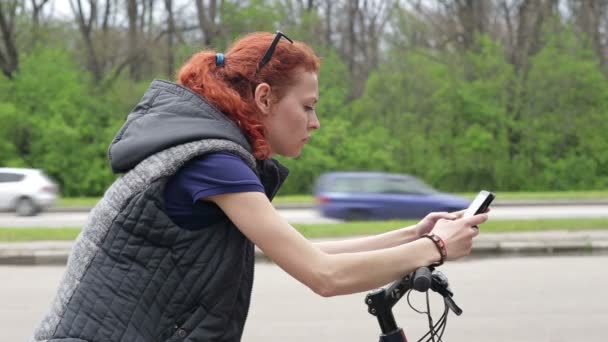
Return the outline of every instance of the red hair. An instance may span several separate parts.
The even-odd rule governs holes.
[[[225,53],[225,61],[223,66],[216,66],[216,51],[207,50],[196,53],[180,68],[177,78],[177,83],[182,84],[202,96],[210,103],[234,121],[246,135],[252,145],[254,156],[258,159],[267,159],[272,152],[271,148],[264,135],[264,128],[259,118],[261,113],[255,103],[253,95],[257,85],[264,82],[268,83],[276,96],[275,100],[280,100],[289,86],[295,83],[299,74],[304,71],[319,73],[320,59],[309,46],[295,40],[293,44],[283,38],[279,42],[270,60],[256,73],[257,66],[274,38],[274,34],[263,32],[250,33],[235,42]]]

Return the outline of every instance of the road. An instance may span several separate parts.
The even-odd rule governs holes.
[[[553,205],[549,206],[503,206],[492,208],[490,215],[491,219],[501,220],[524,219],[569,218],[608,218],[608,205]],[[73,212],[61,213],[53,212],[51,213],[46,213],[33,217],[18,217],[10,213],[4,213],[0,214],[0,227],[81,227],[85,222],[88,214],[84,212]],[[281,209],[280,212],[290,223],[331,223],[339,221],[321,217],[317,211],[313,209]]]
[[[464,311],[461,317],[450,314],[444,340],[452,342],[492,341],[497,342],[562,342],[571,341],[606,342],[605,324],[608,320],[608,292],[602,288],[608,281],[608,256],[568,256],[564,257],[536,257],[481,259],[448,263],[441,268],[449,278],[456,301]],[[364,294],[358,294],[328,298],[321,298],[287,275],[272,263],[258,263],[251,310],[242,341],[253,342],[288,341],[292,342],[329,341],[369,342],[378,340],[378,328],[374,318],[367,313],[363,302]],[[2,266],[0,273],[0,341],[24,341],[47,309],[63,271],[64,267],[12,267]],[[426,317],[415,313],[407,306],[407,300],[402,300],[395,308],[396,319],[409,335],[411,341],[416,341],[424,333],[427,322]],[[433,294],[431,307],[435,317],[439,318],[438,296]],[[423,295],[417,293],[412,297],[414,305],[421,308]]]

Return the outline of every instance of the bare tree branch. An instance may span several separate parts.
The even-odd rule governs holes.
[[[98,85],[102,78],[102,72],[98,57],[93,44],[92,35],[92,31],[94,20],[93,16],[96,16],[97,10],[96,11],[97,4],[97,0],[89,0],[89,12],[91,17],[87,19],[84,13],[81,0],[75,0],[77,4],[74,4],[74,0],[70,0],[69,3],[75,16],[85,44],[89,69],[93,75],[95,81]]]
[[[102,30],[106,35],[109,29],[109,24],[110,16],[112,5],[112,1],[110,0],[106,0],[104,9],[104,13],[102,23]]]
[[[196,0],[195,2],[197,10],[197,14],[198,22],[201,32],[203,35],[203,41],[205,46],[208,46],[212,44],[212,41],[219,32],[218,28],[215,22],[217,18],[218,9],[218,5],[216,0],[210,0],[208,8],[204,4],[203,0]]]

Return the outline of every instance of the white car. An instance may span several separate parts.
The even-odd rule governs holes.
[[[42,171],[37,169],[15,168],[0,168],[0,211],[14,211],[20,216],[32,216],[52,206],[58,198],[58,185],[52,180]]]

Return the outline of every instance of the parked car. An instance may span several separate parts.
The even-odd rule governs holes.
[[[321,175],[316,181],[314,193],[320,213],[326,217],[347,220],[363,220],[416,219],[421,218],[431,212],[442,211],[455,211],[464,209],[469,205],[470,200],[451,194],[439,192],[419,179],[411,175],[376,172],[329,172]]]
[[[42,171],[37,169],[13,168],[0,168],[0,210],[5,211],[14,211],[20,216],[32,216],[52,206],[58,198],[59,189],[57,184]]]

